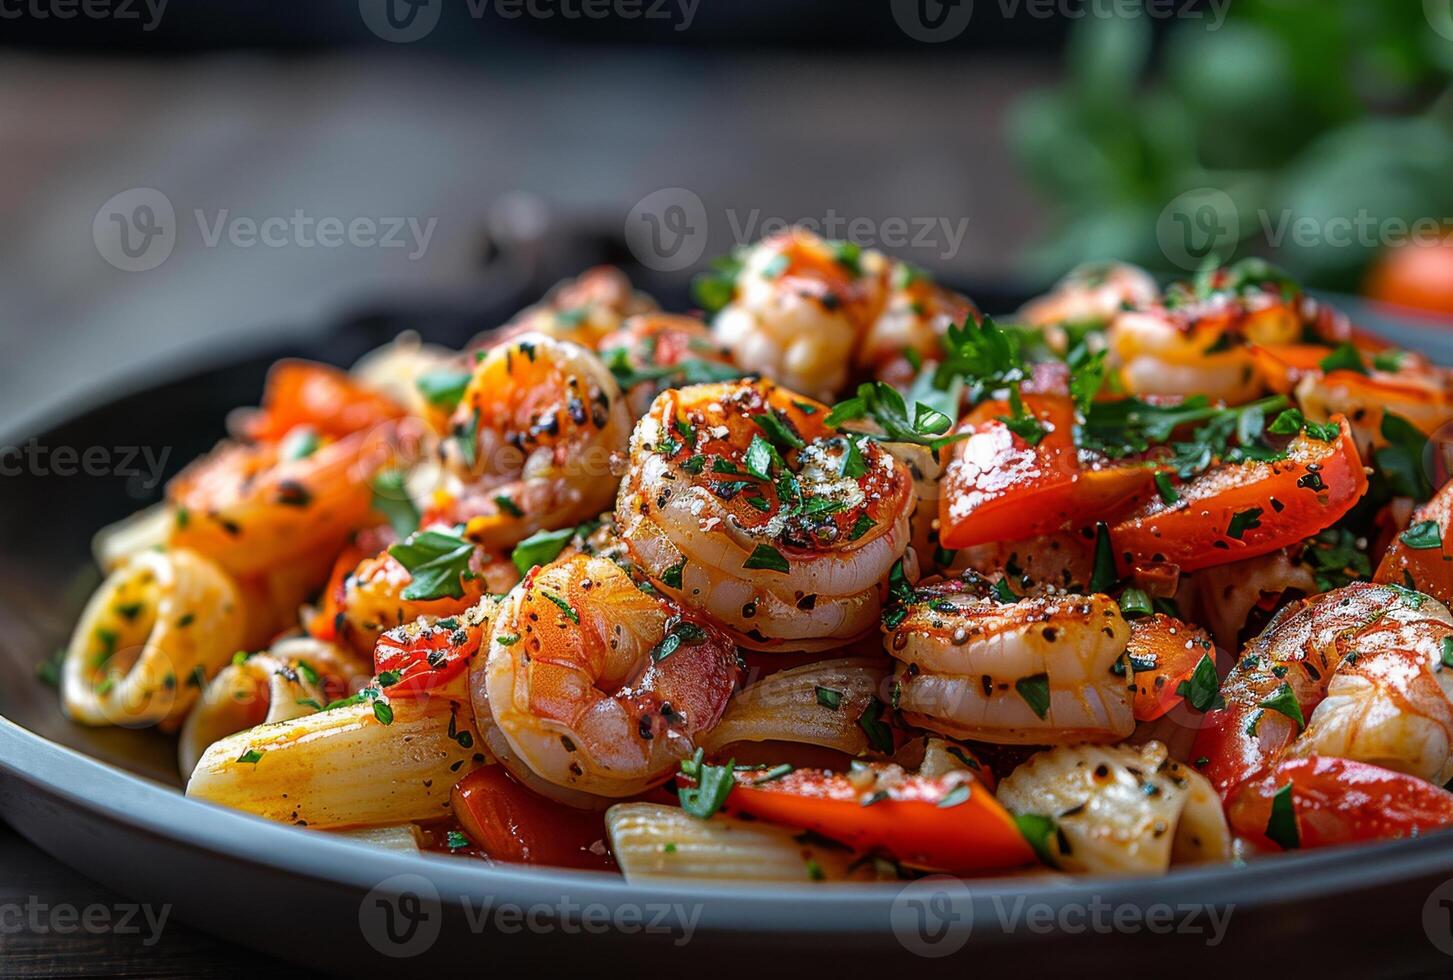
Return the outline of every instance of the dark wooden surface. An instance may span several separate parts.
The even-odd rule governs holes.
[[[307,975],[286,964],[218,940],[173,921],[168,910],[152,909],[153,921],[162,924],[157,931],[129,899],[107,889],[49,857],[0,822],[0,977],[69,977],[248,978]],[[85,928],[88,915],[93,927]]]

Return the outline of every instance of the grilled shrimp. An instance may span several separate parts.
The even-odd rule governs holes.
[[[890,284],[882,313],[868,326],[857,352],[856,363],[879,379],[897,385],[909,384],[922,364],[940,361],[942,354],[941,340],[950,325],[958,325],[979,317],[978,310],[969,299],[935,283],[921,271],[903,263],[893,263]]]
[[[867,329],[881,314],[888,284],[889,262],[881,253],[860,248],[849,242],[829,242],[799,228],[763,240],[749,251],[735,281],[733,300],[714,317],[713,335],[744,370],[759,373],[816,398],[831,399],[847,382],[854,352]]]
[[[740,376],[729,355],[716,345],[707,326],[695,317],[653,312],[632,317],[618,330],[600,339],[599,349],[603,358],[626,389],[626,396],[632,419],[636,419],[645,414],[657,394],[666,389],[687,384],[731,379]]]
[[[1441,603],[1423,594],[1388,585],[1356,583],[1294,603],[1283,608],[1245,650],[1221,688],[1226,707],[1208,712],[1194,752],[1208,761],[1202,770],[1227,800],[1242,786],[1286,757],[1334,756],[1371,764],[1441,784],[1453,776],[1453,673],[1443,668],[1443,643],[1453,636],[1453,617]]]
[[[582,795],[613,798],[632,796],[666,780],[694,750],[696,738],[718,722],[733,691],[740,671],[733,643],[711,625],[689,619],[672,602],[643,590],[621,566],[604,558],[576,555],[533,570],[504,600],[494,624],[482,668],[477,662],[470,674],[476,717],[488,746],[513,773],[545,792],[567,802],[582,802]]]
[[[533,332],[491,348],[478,364],[450,421],[451,436],[443,443],[444,464],[440,503],[425,517],[466,524],[466,536],[493,549],[505,549],[538,530],[562,527],[594,517],[608,506],[615,487],[610,458],[625,449],[631,426],[626,404],[614,377],[594,355],[580,346]]]
[[[912,724],[953,737],[1008,744],[1050,744],[1083,741],[1115,741],[1133,731],[1132,689],[1123,673],[1113,672],[1125,652],[1131,631],[1115,603],[1104,595],[1039,597],[1003,602],[988,596],[972,582],[951,581],[914,589],[911,599],[884,616],[885,648],[898,661],[898,705]]]
[[[702,610],[749,649],[816,650],[833,648],[872,632],[879,620],[882,582],[909,546],[908,517],[915,505],[913,480],[905,468],[873,441],[846,436],[826,424],[827,408],[766,381],[743,381],[674,389],[659,396],[632,435],[630,465],[617,499],[616,519],[632,555],[660,589],[678,601]]]
[[[590,269],[573,279],[564,280],[551,289],[544,299],[515,315],[503,329],[504,339],[511,340],[522,334],[539,333],[561,341],[568,341],[596,350],[602,337],[619,329],[627,317],[654,312],[658,308],[656,302],[646,294],[634,290],[625,274],[615,267],[599,266]],[[470,349],[486,348],[499,340],[499,336],[491,336],[484,342],[477,341],[469,345]]]
[[[1386,413],[1392,413],[1406,420],[1425,435],[1432,435],[1442,426],[1453,420],[1453,372],[1407,356],[1398,371],[1383,371],[1373,366],[1367,374],[1352,370],[1315,371],[1307,373],[1297,385],[1295,393],[1298,404],[1309,419],[1325,422],[1335,414],[1345,415],[1349,420],[1356,444],[1364,459],[1372,460],[1374,451],[1389,444],[1382,432],[1382,422]]]
[[[1100,874],[1152,874],[1165,872],[1171,865],[1230,860],[1233,844],[1219,800],[1204,776],[1172,759],[1163,744],[1153,741],[1141,746],[1060,746],[1035,755],[1000,782],[997,797],[1016,816],[1036,815],[1052,819],[1056,830],[1046,841],[1056,865],[1067,871]]]
[[[1118,262],[1086,263],[1070,271],[1047,293],[1024,305],[1015,319],[1027,326],[1046,331],[1066,326],[1103,327],[1124,309],[1148,306],[1159,296],[1159,289],[1154,279],[1140,267]],[[1053,347],[1063,353],[1066,343],[1062,336],[1058,342],[1051,332],[1047,337]]]
[[[389,437],[378,431],[356,433],[331,442],[286,440],[253,444],[224,444],[186,469],[169,484],[167,494],[176,517],[169,544],[205,555],[236,576],[261,573],[301,558],[328,562],[341,549],[348,536],[367,521],[371,507],[370,477],[386,461]]]
[[[1173,284],[1160,301],[1117,314],[1111,322],[1106,340],[1127,392],[1134,395],[1203,396],[1233,404],[1247,402],[1263,392],[1265,385],[1253,345],[1286,345],[1300,342],[1308,335],[1334,340],[1348,335],[1350,329],[1342,317],[1309,297],[1264,264],[1244,263],[1214,272],[1193,284]]]

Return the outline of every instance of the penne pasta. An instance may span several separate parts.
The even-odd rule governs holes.
[[[416,854],[421,853],[422,834],[418,825],[411,823],[396,825],[333,831],[329,833],[383,850],[405,853]]]
[[[88,602],[67,649],[62,674],[62,706],[69,717],[84,724],[135,727],[155,723],[171,729],[179,725],[207,682],[236,650],[244,631],[244,615],[238,591],[228,576],[211,561],[188,550],[141,551],[110,575]]]
[[[320,828],[372,826],[430,819],[447,815],[452,784],[485,759],[466,699],[440,695],[385,698],[370,688],[356,696],[356,702],[242,731],[215,742],[203,753],[187,784],[186,795],[279,821]]]
[[[649,803],[624,803],[610,807],[605,817],[613,855],[628,881],[668,878],[796,882],[870,880],[875,876],[869,864],[857,861],[851,851],[777,826],[721,816],[705,820],[695,818],[679,808]]]
[[[865,731],[857,722],[872,699],[878,695],[890,671],[886,661],[869,658],[854,658],[823,661],[776,673],[746,688],[734,698],[720,723],[699,741],[709,753],[737,741],[787,741],[816,745],[857,755],[869,748]]]
[[[269,651],[249,657],[238,656],[213,679],[184,722],[179,741],[179,768],[184,777],[190,775],[205,749],[215,741],[258,724],[281,721],[319,711],[334,699],[352,689],[368,675],[366,667],[336,646],[310,637],[293,637],[277,641]]]

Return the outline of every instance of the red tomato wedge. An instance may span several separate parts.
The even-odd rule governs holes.
[[[502,766],[495,764],[481,767],[462,779],[454,788],[451,797],[453,811],[471,842],[480,847],[489,858],[504,862],[593,870],[612,870],[616,866],[604,844],[606,837],[603,813],[572,808],[542,797],[514,779]]]
[[[327,582],[321,595],[321,603],[317,611],[307,624],[308,632],[316,638],[328,642],[340,642],[339,619],[346,598],[346,580],[366,555],[361,548],[351,545],[344,550],[335,561]]]
[[[1311,756],[1278,762],[1267,774],[1237,790],[1226,802],[1227,815],[1234,832],[1270,847],[1279,846],[1309,848],[1365,841],[1403,838],[1453,825],[1453,794],[1419,778],[1366,763],[1340,758]],[[1278,791],[1283,794],[1282,810],[1274,823],[1274,807]]]
[[[1342,517],[1365,493],[1369,483],[1346,419],[1338,415],[1339,437],[1325,443],[1302,432],[1287,446],[1287,458],[1272,462],[1256,461],[1216,466],[1179,487],[1174,504],[1155,497],[1112,529],[1111,538],[1122,572],[1150,563],[1172,563],[1186,572],[1263,555],[1310,537]]]
[[[1150,721],[1167,714],[1185,699],[1176,691],[1181,683],[1190,679],[1203,657],[1210,657],[1212,664],[1216,661],[1214,645],[1205,631],[1168,615],[1157,613],[1129,620],[1131,635],[1127,652],[1133,674],[1133,713],[1136,721]]]
[[[1399,585],[1425,593],[1446,604],[1453,602],[1453,540],[1449,537],[1453,526],[1453,481],[1437,492],[1432,499],[1413,511],[1407,530],[1393,538],[1374,575],[1374,581]],[[1427,525],[1430,520],[1436,526],[1436,536]],[[1409,545],[1408,539],[1420,547]]]
[[[748,815],[785,826],[817,832],[861,850],[882,852],[913,866],[955,873],[965,873],[1017,867],[1033,863],[1036,856],[1011,817],[982,783],[967,774],[950,774],[934,778],[909,775],[878,790],[862,791],[849,776],[823,770],[801,769],[767,782],[761,772],[737,772],[736,783],[722,808],[728,813]]]
[[[398,675],[398,682],[388,686],[389,696],[406,696],[420,693],[444,685],[462,673],[481,643],[482,631],[480,627],[467,625],[457,618],[448,618],[428,626],[413,624],[398,627],[381,635],[375,647],[374,662],[376,675],[391,672]]]
[[[262,410],[250,416],[243,425],[244,434],[251,440],[265,442],[280,439],[297,426],[308,425],[325,437],[341,438],[403,416],[405,410],[390,399],[357,383],[344,371],[322,364],[298,360],[283,360],[269,372]]]

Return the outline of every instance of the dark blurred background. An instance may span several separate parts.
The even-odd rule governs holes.
[[[0,243],[0,425],[12,432],[72,405],[80,392],[143,376],[158,364],[324,326],[367,307],[420,308],[513,291],[525,298],[591,260],[622,260],[648,281],[682,282],[713,256],[791,221],[900,254],[994,304],[1008,303],[1083,260],[1117,255],[1174,275],[1214,259],[1265,253],[1314,285],[1453,314],[1453,249],[1442,242],[1453,203],[1453,0],[873,0],[305,0],[0,0],[0,221],[8,232]]]

